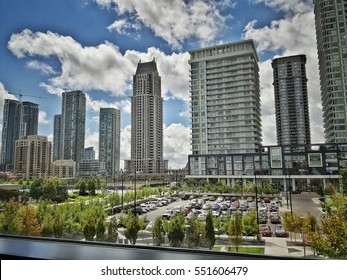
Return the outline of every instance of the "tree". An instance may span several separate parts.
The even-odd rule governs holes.
[[[347,169],[344,169],[340,171],[341,178],[342,192],[345,195],[347,195]]]
[[[199,246],[201,242],[201,225],[199,221],[198,221],[196,217],[194,217],[194,218],[188,221],[187,226],[185,241],[185,242],[189,248],[194,248]]]
[[[89,194],[94,196],[96,194],[97,180],[94,178],[90,179],[89,179],[87,183],[87,189],[89,193]]]
[[[326,210],[325,215],[322,216],[321,221],[321,226],[315,231],[307,231],[307,239],[312,248],[316,251],[318,255],[322,255],[334,259],[347,259],[347,198],[341,194],[336,194],[329,199],[329,204],[325,208]]]
[[[39,179],[35,179],[32,183],[29,189],[30,197],[38,201],[42,197],[43,193],[43,184],[44,180],[41,178]]]
[[[135,245],[138,237],[138,232],[140,231],[141,227],[137,216],[131,212],[129,212],[126,219],[125,226],[126,228],[124,234],[127,239],[129,239],[130,243]]]
[[[105,241],[109,242],[113,242],[113,243],[117,242],[118,238],[118,225],[116,217],[112,217],[109,223],[108,224],[107,228],[107,232],[106,236]]]
[[[95,218],[91,217],[88,217],[83,228],[83,234],[85,238],[85,240],[89,241],[93,241],[96,233],[96,223]]]
[[[60,238],[63,236],[64,226],[64,217],[62,212],[60,208],[59,207],[55,207],[54,211],[53,226],[53,234],[55,238]]]
[[[152,231],[152,236],[154,245],[159,246],[161,246],[165,241],[165,232],[163,222],[161,217],[157,217],[154,222],[154,224],[151,231]]]
[[[35,208],[32,206],[21,206],[16,217],[16,221],[18,232],[21,235],[32,236],[36,236],[40,235],[40,229],[37,218],[37,214]]]
[[[53,236],[54,232],[54,221],[52,215],[49,213],[47,213],[43,219],[41,226],[41,236],[45,237],[49,237]]]
[[[205,229],[206,239],[206,243],[209,249],[212,249],[215,244],[215,234],[213,220],[212,211],[210,210],[207,215],[206,218]]]
[[[87,194],[87,186],[84,180],[80,181],[77,185],[79,189],[79,195],[82,196],[86,196]]]
[[[20,208],[20,204],[19,202],[12,199],[10,199],[10,201],[5,203],[3,208],[3,212],[0,214],[1,230],[3,233],[14,234],[18,232],[17,227],[16,220],[17,214]]]
[[[243,230],[246,235],[247,236],[254,235],[258,233],[258,231],[259,227],[257,223],[256,210],[254,209],[252,209],[250,213],[250,215],[244,215],[242,218],[243,226]]]
[[[239,246],[243,243],[243,239],[242,230],[243,232],[242,220],[238,211],[237,211],[233,213],[233,219],[230,219],[229,221],[228,228],[228,232],[229,244],[230,246],[234,245],[236,249],[237,253]]]
[[[185,231],[184,225],[185,226],[184,220],[184,216],[180,214],[180,215],[174,217],[169,221],[168,226],[167,237],[168,235],[169,242],[172,247],[181,247],[181,245],[184,239],[185,235],[184,231]]]
[[[294,233],[295,239],[296,242],[296,233],[302,233],[303,229],[303,220],[301,216],[297,213],[285,212],[282,216],[282,221],[284,228],[288,231],[292,233]],[[291,234],[291,238],[292,240],[292,236]]]

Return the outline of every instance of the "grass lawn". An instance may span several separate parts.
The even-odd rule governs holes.
[[[215,246],[211,249],[214,251],[221,251],[221,246]]]
[[[262,247],[239,247],[237,252],[235,247],[233,247],[229,249],[229,252],[232,252],[247,253],[264,254],[264,248]]]

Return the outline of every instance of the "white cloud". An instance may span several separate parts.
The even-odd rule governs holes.
[[[97,132],[91,132],[88,130],[86,131],[85,142],[85,147],[93,147],[95,152],[96,159],[98,159],[99,145],[99,133]]]
[[[184,41],[192,37],[197,38],[202,44],[206,44],[215,40],[219,33],[225,26],[226,17],[220,14],[220,9],[232,6],[234,5],[233,1],[223,1],[219,3],[214,1],[198,0],[193,1],[175,0],[168,1],[164,0],[157,0],[154,5],[153,0],[96,0],[96,3],[103,7],[109,8],[113,8],[119,16],[124,16],[124,18],[116,20],[108,29],[113,29],[124,34],[124,29],[134,28],[138,30],[140,22],[144,26],[149,28],[153,31],[155,35],[163,39],[174,48],[179,49]]]
[[[323,132],[323,128],[319,79],[317,49],[316,44],[314,18],[313,11],[300,14],[296,14],[290,17],[276,21],[272,21],[270,26],[266,26],[261,28],[256,28],[256,21],[250,22],[245,28],[244,38],[253,39],[257,46],[258,52],[272,51],[279,54],[275,57],[305,54],[307,57],[306,69],[308,80],[309,109],[311,125],[311,135],[312,143],[324,142]],[[275,129],[274,123],[275,121],[272,80],[273,82],[273,74],[271,64],[271,60],[260,62],[261,87],[263,123],[263,140],[264,144],[275,143],[271,129]],[[267,1],[268,4],[278,5],[286,3],[283,1]],[[290,6],[285,9],[290,10]]]
[[[289,13],[296,13],[294,14],[302,13],[306,13],[312,10],[313,2],[312,0],[251,0],[251,2],[256,3],[263,3],[268,6],[276,10],[280,10]]]
[[[111,93],[118,96],[126,96],[126,93],[131,91],[132,77],[136,70],[136,67],[139,60],[146,61],[151,61],[154,57],[157,61],[159,73],[162,77],[162,92],[164,96],[169,92],[176,98],[188,102],[189,76],[188,53],[178,54],[174,53],[167,55],[158,49],[154,48],[149,48],[146,53],[134,51],[127,51],[123,56],[119,51],[118,47],[110,43],[106,42],[94,47],[90,47],[82,46],[72,38],[64,36],[48,31],[47,33],[35,32],[26,29],[20,33],[12,35],[7,47],[19,58],[38,56],[43,58],[51,56],[57,57],[61,64],[61,74],[53,77],[40,85],[50,93],[60,95],[60,92],[78,89],[86,91],[91,90],[99,90]]]
[[[169,160],[169,166],[173,168],[181,168],[185,167],[188,159],[188,154],[190,154],[190,128],[186,127],[181,124],[174,123],[169,126],[164,128],[164,133],[163,131],[164,139],[164,159]],[[125,159],[130,159],[131,141],[131,125],[127,125],[121,132],[121,166],[123,166]]]
[[[47,118],[47,113],[44,111],[40,110],[39,113],[39,123],[40,125],[45,124],[49,124],[50,122]]]
[[[28,69],[40,70],[43,74],[47,75],[52,74],[56,74],[56,73],[51,66],[41,62],[34,60],[33,60],[26,63],[26,67],[30,68]]]
[[[188,159],[188,154],[191,154],[190,147],[190,128],[186,127],[181,124],[174,123],[169,126],[164,128],[164,158],[169,160],[169,167],[174,168],[182,168],[186,166]]]
[[[20,33],[12,35],[8,43],[8,48],[19,58],[37,56],[44,57],[54,56],[58,58],[61,64],[61,71],[60,75],[49,79],[47,83],[41,84],[48,89],[53,89],[52,93],[56,93],[56,89],[72,90],[77,88],[83,90],[89,90],[93,89],[107,91],[119,96],[124,95],[130,75],[134,70],[134,65],[125,59],[119,51],[118,47],[108,42],[103,43],[95,47],[84,47],[70,36],[64,36],[48,31],[47,33],[35,32],[35,33],[27,29]]]

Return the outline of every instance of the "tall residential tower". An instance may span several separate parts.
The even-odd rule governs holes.
[[[275,102],[276,121],[277,141],[277,145],[286,145],[309,144],[311,143],[309,111],[306,70],[306,55],[295,55],[297,56],[292,56],[277,58],[272,61]]]
[[[39,108],[38,104],[26,101],[23,102],[9,99],[5,99],[4,101],[3,120],[2,137],[0,157],[0,167],[1,171],[9,172],[13,172],[14,157],[15,149],[15,141],[25,139],[30,135],[37,135],[38,131],[38,124]]]
[[[120,110],[112,108],[100,108],[99,134],[99,158],[100,164],[104,164],[108,176],[114,176],[120,169],[120,124],[121,126],[120,117]]]
[[[133,78],[133,95],[131,99],[131,159],[125,162],[126,171],[131,173],[138,172],[146,174],[164,173],[167,168],[167,161],[163,160],[163,99],[161,96],[161,78],[158,72],[155,60],[144,63],[139,62],[137,68],[136,72]]]
[[[223,154],[255,152],[258,148],[262,141],[259,77],[258,59],[252,39],[238,42],[225,44],[190,51],[190,90],[191,98],[190,102],[191,108],[192,155],[207,154]]]
[[[72,91],[68,92],[63,92],[62,97],[62,103],[61,126],[60,131],[61,135],[61,139],[60,148],[61,155],[59,159],[68,160],[73,160],[77,163],[84,159],[85,131],[86,105],[86,99],[85,94],[81,91]]]
[[[323,109],[323,116],[325,140],[328,143],[347,143],[347,0],[314,0],[314,8],[318,54],[322,105]]]

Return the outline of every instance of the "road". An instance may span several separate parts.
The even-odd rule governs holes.
[[[317,218],[319,218],[322,212],[320,209],[320,205],[318,204],[317,203],[320,196],[315,193],[312,193],[304,192],[300,194],[292,194],[292,209],[293,213],[297,213],[301,215],[301,216],[305,216],[309,213],[313,215]],[[288,207],[285,199],[283,205],[282,209],[285,210],[290,211],[290,201]]]

